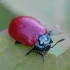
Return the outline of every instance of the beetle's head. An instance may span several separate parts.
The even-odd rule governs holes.
[[[49,44],[47,41],[43,42],[44,50],[45,51],[49,51],[49,50],[51,46],[51,44]]]
[[[37,40],[39,41],[35,44],[42,50],[40,51],[45,51],[45,52],[49,50],[51,46],[51,42],[50,44],[48,40],[43,40],[45,41],[41,40]]]
[[[50,44],[46,41],[42,43],[44,44],[40,44],[39,40],[35,45],[37,46],[35,47],[40,48],[37,50],[46,51],[44,52],[49,51],[50,47],[51,49],[51,44]]]

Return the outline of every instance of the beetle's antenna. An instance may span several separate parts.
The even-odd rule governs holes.
[[[48,32],[48,35],[52,35],[51,34],[53,30],[52,30]]]
[[[50,48],[52,48],[58,43],[66,39],[62,39],[58,41]]]

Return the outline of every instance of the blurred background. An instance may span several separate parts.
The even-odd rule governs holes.
[[[67,50],[70,44],[70,0],[0,0],[0,31],[5,30],[3,29],[8,29],[9,25],[11,21],[14,17],[22,15],[23,16],[25,15],[34,17],[35,18],[41,22],[41,23],[47,27],[47,25],[59,25],[60,29],[61,29],[62,33],[61,35],[52,36],[52,38],[54,42],[52,45],[57,41],[62,38],[65,38],[65,41],[59,44],[55,47],[53,48],[55,49],[52,49],[48,52],[56,55],[58,55],[66,51],[66,48]]]

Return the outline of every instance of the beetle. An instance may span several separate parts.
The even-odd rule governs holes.
[[[30,54],[30,53],[34,51],[41,55],[42,60],[44,60],[44,53],[46,53],[51,49],[49,48],[53,48],[57,43],[62,41],[66,39],[62,39],[57,42],[52,46],[51,47],[51,43],[53,43],[53,41],[50,36],[51,36],[51,34],[53,30],[49,31],[48,31],[46,27],[41,24],[38,20],[32,17],[28,16],[19,16],[15,18],[10,22],[10,23],[8,31],[10,36],[11,36],[15,41],[16,39],[15,44],[24,44],[30,47],[34,47],[26,53],[25,56]]]

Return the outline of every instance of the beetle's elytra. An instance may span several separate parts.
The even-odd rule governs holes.
[[[9,33],[11,37],[20,42],[26,45],[32,47],[30,46],[34,46],[34,45],[38,39],[39,34],[40,35],[44,35],[43,34],[47,33],[47,31],[46,27],[42,25],[39,21],[32,17],[28,16],[21,16],[14,18],[11,22],[9,28]]]
[[[46,53],[51,49],[49,48],[52,48],[59,42],[63,41],[65,39],[62,39],[57,42],[56,43],[54,46],[51,46],[51,42],[52,44],[53,42],[50,36],[52,32],[52,30],[48,32],[46,27],[42,25],[39,21],[32,17],[28,16],[21,16],[14,18],[11,22],[9,26],[9,27],[8,31],[11,37],[16,40],[15,44],[21,44],[21,43],[31,47],[33,46],[33,48],[27,52],[25,56],[29,54],[34,51],[35,51],[39,54],[41,55],[42,59],[43,60],[44,60],[44,56],[43,52]]]

